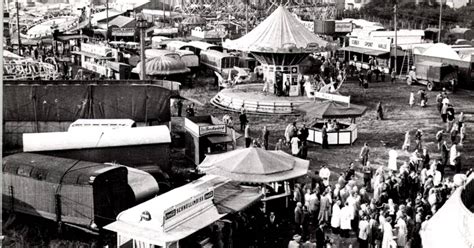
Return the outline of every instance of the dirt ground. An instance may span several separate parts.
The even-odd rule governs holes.
[[[370,161],[373,166],[386,165],[388,160],[388,151],[393,149],[398,152],[398,164],[401,165],[411,154],[401,150],[404,139],[405,132],[409,130],[413,136],[417,128],[423,131],[422,143],[428,150],[432,159],[436,159],[440,155],[435,143],[435,133],[446,128],[436,108],[436,91],[428,92],[428,105],[424,109],[418,105],[410,107],[408,103],[410,91],[416,93],[425,87],[418,85],[408,86],[402,81],[392,84],[388,82],[373,82],[369,87],[365,97],[361,87],[353,80],[349,80],[339,89],[342,95],[350,95],[352,103],[368,106],[365,115],[356,120],[358,128],[358,138],[352,146],[333,146],[326,150],[321,149],[321,145],[310,143],[308,157],[311,162],[310,169],[317,171],[323,164],[327,164],[333,173],[331,180],[337,179],[338,172],[347,169],[348,163],[358,161],[360,150],[365,142],[370,146]],[[448,91],[448,96],[456,111],[456,116],[461,110],[465,113],[466,133],[467,139],[460,151],[462,155],[462,162],[465,170],[471,167],[474,157],[472,139],[468,138],[473,129],[472,124],[474,120],[474,91],[459,90],[454,94]],[[270,149],[272,149],[279,138],[283,138],[286,125],[293,121],[297,121],[297,126],[302,126],[305,117],[292,115],[288,116],[247,114],[251,127],[251,136],[257,138],[265,124],[270,132]],[[180,94],[202,103],[203,105],[196,104],[196,115],[212,114],[220,119],[226,113],[234,117],[234,126],[238,129],[238,113],[225,111],[217,108],[210,104],[209,100],[217,93],[217,88],[209,86],[200,86],[196,85],[192,88],[184,88]],[[375,107],[379,101],[383,104],[385,120],[376,120]],[[450,147],[451,144],[448,133],[444,135]],[[412,148],[414,145],[414,138],[412,138]]]

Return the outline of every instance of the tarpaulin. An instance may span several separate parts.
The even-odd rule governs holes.
[[[94,118],[98,119],[127,118],[132,119],[137,122],[153,121],[166,122],[170,121],[170,106],[169,102],[172,92],[169,90],[158,86],[150,85],[64,85],[11,85],[4,85],[4,121],[74,121],[80,118]]]

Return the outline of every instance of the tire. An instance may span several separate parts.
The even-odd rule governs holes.
[[[432,91],[435,87],[435,84],[433,82],[429,81],[428,82],[426,86],[428,91]]]
[[[412,85],[413,84],[413,80],[412,79],[409,75],[406,79],[407,85]]]

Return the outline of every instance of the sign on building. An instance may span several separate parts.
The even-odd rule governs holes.
[[[336,21],[335,24],[335,32],[338,33],[348,33],[352,32],[353,26],[354,25],[350,22],[340,22]]]
[[[366,39],[354,38],[350,38],[350,46],[364,48],[375,50],[390,52],[391,40],[389,39]]]
[[[135,29],[133,28],[112,28],[112,32],[111,35],[114,36],[134,36],[135,34]]]

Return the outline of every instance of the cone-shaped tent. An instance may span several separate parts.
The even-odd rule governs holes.
[[[318,102],[316,103],[312,102],[304,104],[298,107],[297,110],[306,113],[307,118],[308,117],[320,119],[329,119],[348,118],[352,118],[359,117],[365,113],[367,107],[359,105],[353,104],[349,105],[345,103],[336,102],[332,101],[325,101],[323,102]]]
[[[279,6],[271,15],[249,33],[239,39],[226,41],[223,45],[225,48],[239,50],[249,52],[266,52],[287,53],[296,47],[298,49],[303,49],[307,48],[309,44],[317,44],[320,46],[324,46],[328,43],[317,36],[309,30],[299,21],[283,6]]]
[[[269,151],[259,148],[247,148],[236,150],[221,154],[211,155],[207,155],[203,162],[197,168],[207,174],[217,175],[229,178],[235,181],[243,182],[264,183],[282,181],[306,175],[309,165],[309,161],[297,158],[281,151]]]

